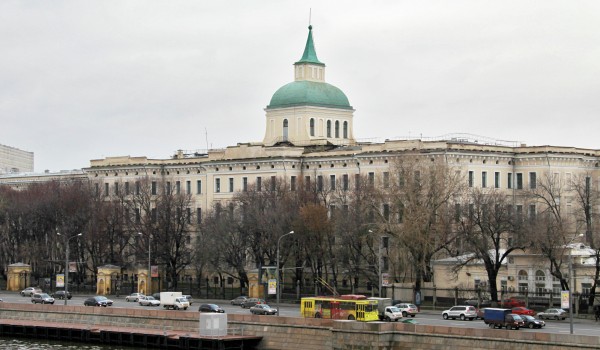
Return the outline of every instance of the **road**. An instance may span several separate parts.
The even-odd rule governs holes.
[[[441,310],[436,311],[430,310],[424,310],[413,319],[419,324],[428,325],[438,325],[469,328],[489,328],[480,320],[469,321],[451,320],[443,320],[441,316]],[[592,319],[583,319],[575,318],[573,322],[574,334],[581,335],[600,336],[600,323],[596,322]],[[229,301],[217,300],[203,300],[194,300],[192,306],[187,310],[172,311],[175,312],[186,312],[197,311],[200,303],[215,303],[222,307],[226,313],[233,314],[248,314],[250,310],[229,304]],[[570,334],[570,326],[569,319],[561,321],[545,320],[546,327],[539,329],[524,329],[518,330],[525,332],[537,332],[561,334]],[[19,303],[31,303],[30,298],[21,296],[17,293],[11,292],[1,292],[0,297],[4,302]],[[116,297],[110,296],[108,297],[114,301],[113,307],[128,308],[153,308],[148,306],[141,306],[137,303],[125,301],[125,296]],[[290,304],[281,304],[280,311],[280,316],[293,317],[299,317],[300,314],[298,305]],[[74,295],[72,299],[68,301],[68,305],[83,305],[85,296]],[[55,305],[64,305],[64,300],[56,300]],[[506,330],[497,330],[500,332]]]

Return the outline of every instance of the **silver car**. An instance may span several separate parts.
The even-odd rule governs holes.
[[[138,298],[138,301],[139,305],[144,306],[158,306],[160,305],[160,301],[155,299],[153,296],[142,296]]]
[[[35,304],[39,303],[44,304],[54,304],[55,300],[55,299],[46,293],[34,293],[31,298],[31,302]]]
[[[138,302],[140,297],[145,296],[144,294],[140,293],[133,293],[125,297],[125,300],[128,302]]]
[[[455,306],[449,309],[442,312],[443,319],[455,319],[459,318],[460,320],[464,320],[468,319],[472,321],[477,317],[477,311],[475,307],[466,305],[464,306]]]
[[[538,312],[537,316],[540,320],[543,319],[565,320],[569,315],[568,314],[565,310],[558,308],[552,308],[548,309],[543,312]]]
[[[40,288],[34,287],[28,287],[26,288],[20,292],[20,295],[23,296],[27,296],[31,297],[34,293],[42,293],[42,291]]]

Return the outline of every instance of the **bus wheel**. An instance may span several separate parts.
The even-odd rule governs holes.
[[[349,315],[348,318],[348,320],[355,320],[355,317],[353,315]]]
[[[321,314],[320,313],[316,313],[315,316],[315,318],[321,318]]]

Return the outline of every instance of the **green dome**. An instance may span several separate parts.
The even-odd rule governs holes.
[[[279,108],[308,105],[313,106],[329,107],[347,109],[352,109],[346,96],[340,89],[330,84],[322,82],[304,81],[296,81],[285,85],[278,89],[272,97],[267,109]]]

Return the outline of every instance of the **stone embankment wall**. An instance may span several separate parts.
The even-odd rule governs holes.
[[[553,350],[566,349],[600,349],[600,337],[491,329],[478,329],[377,322],[366,323],[351,321],[337,321],[317,319],[231,314],[228,317],[229,328],[238,334],[263,336],[259,349],[304,349],[308,350],[369,349],[413,349],[433,350],[453,348],[512,350],[519,348]],[[0,303],[0,319],[6,319],[83,324],[93,328],[105,325],[110,326],[129,327],[197,332],[199,325],[199,312],[189,312],[167,311],[161,309],[117,308],[109,308],[55,305],[39,305]]]

